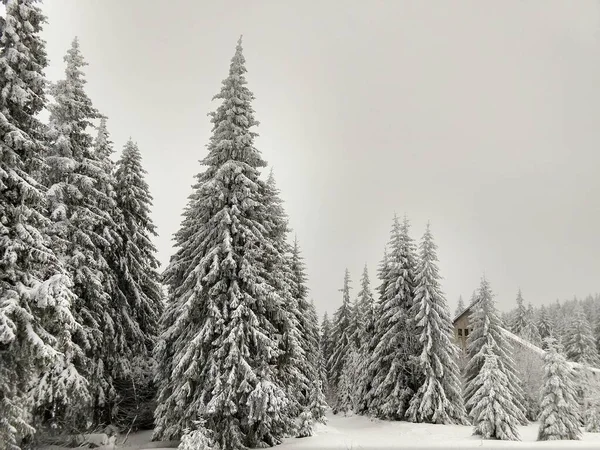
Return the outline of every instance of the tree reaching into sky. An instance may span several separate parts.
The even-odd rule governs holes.
[[[512,319],[510,325],[510,331],[517,335],[521,335],[522,330],[526,328],[527,324],[527,312],[522,295],[521,289],[519,289],[517,295],[517,300],[516,298],[517,306],[516,310],[513,313]]]
[[[352,328],[353,322],[353,314],[350,301],[350,274],[346,268],[342,291],[342,304],[337,310],[334,315],[331,334],[331,344],[332,342],[331,354],[328,361],[328,379],[330,388],[334,397],[334,403],[337,407],[339,390],[338,389],[344,366],[346,363],[346,358],[349,353],[350,345],[354,331]]]
[[[266,183],[259,179],[259,169],[267,165],[253,144],[256,133],[251,130],[257,124],[251,104],[254,96],[246,86],[246,70],[240,37],[228,74],[215,98],[223,102],[212,115],[213,130],[208,146],[208,154],[201,162],[207,168],[198,175],[176,239],[177,250],[164,274],[169,291],[169,301],[162,322],[163,330],[156,349],[159,389],[154,437],[164,439],[177,438],[201,416],[219,447],[233,450],[277,445],[290,430],[289,401],[277,370],[277,361],[282,352],[278,336],[282,336],[287,325],[286,300],[272,283],[274,279],[266,272],[269,264],[283,267],[285,255],[281,255],[272,239],[274,222],[265,203]]]
[[[74,281],[74,291],[77,297],[73,310],[77,319],[84,325],[84,332],[76,335],[77,341],[85,350],[89,360],[85,365],[93,403],[93,422],[110,421],[116,397],[114,381],[117,374],[128,371],[133,352],[128,351],[127,328],[131,325],[124,298],[119,290],[112,262],[115,258],[114,252],[121,244],[118,228],[118,221],[106,159],[108,140],[102,133],[96,147],[88,129],[93,127],[93,120],[101,118],[85,91],[85,80],[83,69],[86,65],[76,37],[65,57],[65,78],[52,86],[53,103],[49,105],[49,133],[50,151],[46,160],[49,166],[47,180],[52,224],[50,231],[53,238],[55,251],[63,260]]]
[[[355,327],[356,337],[355,341],[358,349],[362,352],[365,346],[369,343],[373,336],[374,324],[374,300],[370,286],[370,282],[367,265],[365,265],[361,278],[360,285],[361,287],[357,297],[355,315],[356,319],[356,323]]]
[[[455,311],[455,316],[457,316],[462,313],[465,309],[465,306],[464,301],[462,295],[460,295],[459,298],[456,310]]]
[[[545,339],[555,334],[555,326],[551,316],[550,315],[547,308],[543,304],[539,311],[538,317],[536,323],[538,331],[542,340],[542,345],[545,346],[546,344]]]
[[[281,329],[281,338],[279,342],[280,353],[276,364],[278,375],[288,398],[290,411],[293,416],[298,416],[308,404],[310,370],[311,366],[309,346],[311,325],[308,309],[306,279],[303,263],[298,248],[296,257],[288,241],[288,219],[271,169],[264,188],[263,200],[266,208],[264,225],[270,230],[265,236],[272,245],[275,251],[263,254],[266,281],[277,291],[281,304],[277,327]]]
[[[327,312],[325,312],[321,324],[319,347],[321,355],[321,379],[323,383],[323,387],[324,393],[328,401],[331,401],[331,390],[329,386],[328,366],[332,351],[332,327]]]
[[[150,209],[152,205],[152,198],[145,176],[147,172],[143,167],[141,153],[136,143],[129,139],[124,147],[115,172],[117,205],[123,217],[122,240],[123,244],[121,261],[123,265],[121,287],[127,298],[143,337],[142,345],[151,353],[158,335],[158,322],[163,310],[162,293],[158,271],[159,263],[156,257],[156,249],[151,239],[157,235],[155,226],[150,216]]]
[[[392,420],[403,420],[408,404],[416,389],[415,370],[413,358],[417,354],[414,324],[410,312],[414,297],[416,266],[417,259],[415,246],[409,235],[409,224],[407,218],[401,225],[395,216],[392,230],[384,276],[386,292],[379,302],[376,320],[374,340],[377,344],[370,356],[368,369],[371,379],[371,386],[366,396],[366,402],[371,413],[379,417]]]
[[[419,367],[424,376],[423,383],[411,400],[407,415],[409,421],[446,424],[451,423],[466,424],[467,420],[462,397],[460,375],[456,361],[458,357],[458,349],[452,341],[454,330],[448,307],[440,285],[441,278],[437,264],[436,246],[428,224],[420,246],[420,256],[415,279],[416,285],[413,310],[421,351],[419,359]]]
[[[519,379],[511,356],[512,352],[512,347],[502,332],[500,320],[497,314],[490,285],[486,279],[482,278],[480,287],[477,295],[478,299],[472,310],[470,318],[472,329],[467,339],[467,349],[469,360],[465,369],[465,385],[464,396],[467,413],[473,418],[472,409],[476,403],[472,399],[480,388],[485,379],[481,377],[477,378],[490,354],[495,356],[494,362],[488,362],[489,369],[502,371],[502,378],[506,377],[508,383],[506,395],[513,405],[509,408],[513,418],[523,425],[528,423],[525,414],[524,398]]]
[[[571,317],[568,329],[569,331],[565,335],[564,344],[564,348],[567,358],[572,361],[585,364],[598,365],[599,359],[592,330],[588,321],[579,302],[575,302],[571,313]]]
[[[541,411],[539,419],[539,424],[538,440],[577,440],[581,438],[579,408],[575,383],[571,367],[559,350],[556,340],[551,337],[546,339],[546,352],[544,358],[544,378],[541,393]]]
[[[37,384],[34,399],[34,407],[50,399],[56,405],[64,406],[72,402],[88,400],[84,380],[75,368],[73,361],[81,356],[81,350],[70,338],[82,328],[70,312],[75,297],[71,290],[72,282],[60,261],[52,250],[46,231],[49,225],[46,215],[46,192],[39,179],[45,172],[45,129],[37,117],[46,104],[44,69],[47,65],[45,42],[39,37],[46,18],[34,0],[3,0],[5,11],[0,35],[0,326],[0,448],[18,449],[18,439],[34,432],[28,419],[30,413],[27,392],[33,382]],[[52,413],[44,409],[43,415]]]
[[[317,314],[313,303],[308,298],[307,278],[305,266],[297,238],[295,238],[292,247],[290,261],[290,266],[292,274],[292,295],[297,303],[297,317],[300,346],[304,357],[299,359],[297,365],[301,375],[302,385],[298,390],[301,395],[299,402],[303,411],[310,410],[313,421],[322,421],[325,417],[319,415],[322,411],[322,405],[325,401],[321,383],[316,382],[321,376],[321,356],[319,348],[319,327]]]

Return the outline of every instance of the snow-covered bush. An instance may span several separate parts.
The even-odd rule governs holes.
[[[205,428],[203,419],[195,422],[195,429],[191,430],[187,430],[181,438],[180,444],[178,447],[179,450],[219,450],[219,446],[214,443],[211,431]]]
[[[299,419],[300,423],[297,435],[298,438],[308,437],[313,435],[313,430],[314,420],[310,411],[309,410],[305,410],[300,414]]]

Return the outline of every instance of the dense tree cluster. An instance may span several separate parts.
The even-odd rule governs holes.
[[[111,156],[113,152],[105,118],[95,109],[85,91],[84,60],[76,38],[66,55],[64,79],[52,84],[45,79],[44,70],[47,64],[44,41],[39,37],[45,18],[35,0],[4,0],[5,12],[0,38],[0,265],[0,447],[16,449],[39,428],[48,428],[56,432],[118,422],[119,404],[129,401],[127,391],[120,388],[119,380],[132,378],[141,365],[151,366],[151,354],[158,332],[158,319],[162,310],[162,296],[151,237],[154,229],[149,213],[151,200],[139,152],[133,143],[128,143],[115,169]],[[49,123],[43,123],[38,117],[44,108],[50,112]],[[96,138],[90,133],[96,127]]]

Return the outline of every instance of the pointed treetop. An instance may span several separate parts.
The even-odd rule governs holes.
[[[244,66],[245,62],[245,58],[243,54],[242,39],[241,35],[237,42],[235,54],[231,60],[230,71],[230,75],[237,74],[242,75],[246,72],[246,68]]]
[[[101,159],[109,158],[114,151],[112,147],[112,141],[110,141],[109,134],[107,128],[106,121],[106,117],[102,117],[98,129],[98,133],[94,144],[94,148],[97,156]]]
[[[275,185],[274,172],[273,167],[271,167],[269,173],[267,180],[267,184],[271,187],[272,187]]]

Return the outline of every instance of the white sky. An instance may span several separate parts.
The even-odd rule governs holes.
[[[513,307],[519,286],[525,299],[537,305],[600,291],[600,150],[600,89],[600,5],[596,0],[410,1],[360,1],[306,0],[302,2],[252,1],[47,0],[43,7],[50,18],[45,33],[51,65],[46,72],[52,81],[62,77],[62,57],[76,34],[87,61],[88,94],[109,120],[108,126],[118,151],[130,135],[140,146],[155,202],[153,210],[160,237],[156,242],[162,264],[172,255],[171,236],[176,231],[211,130],[207,113],[218,106],[210,101],[226,75],[238,36],[243,33],[250,89],[255,93],[259,137],[256,144],[271,165],[307,262],[311,293],[320,313],[333,311],[340,305],[344,267],[350,268],[355,296],[364,263],[368,263],[375,288],[375,271],[388,238],[393,213],[407,214],[413,223],[413,236],[419,240],[429,219],[438,245],[443,286],[452,310],[460,293],[467,299],[485,271],[502,309]]]

